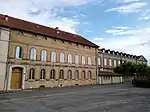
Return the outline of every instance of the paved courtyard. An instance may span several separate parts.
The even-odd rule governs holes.
[[[110,85],[88,86],[83,87],[65,88],[43,89],[40,90],[28,91],[26,91],[0,94],[0,112],[150,112],[150,88],[134,88],[129,84],[117,84],[115,85]]]

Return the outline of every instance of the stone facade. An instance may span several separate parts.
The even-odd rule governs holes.
[[[17,30],[11,30],[10,33],[10,42],[9,49],[8,62],[8,66],[7,73],[8,71],[7,78],[7,89],[11,89],[11,79],[12,71],[11,69],[15,67],[19,67],[23,68],[24,72],[22,74],[22,89],[33,88],[39,88],[40,86],[49,87],[68,86],[83,85],[96,84],[96,78],[97,74],[96,70],[97,60],[97,48],[87,46],[57,39],[53,37],[46,37],[39,35],[34,34],[25,32],[21,32]],[[16,59],[16,49],[18,46],[22,48],[22,58],[18,59]],[[36,60],[31,60],[30,58],[31,48],[35,48],[36,50]],[[46,61],[41,61],[41,52],[43,49],[47,51]],[[52,63],[52,59],[51,55],[52,51],[56,53],[56,62]],[[46,75],[44,79],[40,79],[41,69],[44,69],[46,73],[44,74]],[[35,71],[34,74],[34,79],[30,79],[30,69],[32,69],[33,67]],[[65,59],[64,58],[64,63],[60,63],[60,53],[64,53]],[[55,79],[50,79],[50,76],[51,70],[55,70]],[[68,62],[68,54],[72,54],[72,62],[70,65]],[[63,79],[59,79],[60,71],[61,70],[63,70],[64,74]],[[68,80],[68,71],[71,70],[72,74],[72,78]],[[75,78],[75,74],[74,76],[76,70],[78,70],[79,74],[79,78]],[[75,65],[75,56],[77,55],[79,60],[77,65],[76,63]],[[85,64],[86,65],[82,64],[82,56],[86,57],[85,58]],[[92,58],[91,59],[91,65],[88,64],[88,57]],[[88,72],[91,72],[92,77],[88,77]],[[85,71],[86,76],[84,79],[83,75],[83,71]]]

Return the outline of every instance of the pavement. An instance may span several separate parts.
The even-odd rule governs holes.
[[[50,89],[50,88],[34,90],[32,91],[23,91],[7,93],[1,93],[0,96],[0,112],[150,112],[150,88],[138,88],[132,87],[132,85],[128,83],[124,83],[126,84],[105,85],[86,86],[82,87],[60,88],[56,88]]]

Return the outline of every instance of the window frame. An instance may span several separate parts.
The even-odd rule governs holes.
[[[22,59],[23,57],[23,50],[21,46],[16,46],[15,51],[15,58],[18,59]],[[20,54],[20,52],[21,52],[21,53]]]
[[[61,52],[60,55],[60,63],[65,63],[65,53]]]
[[[40,76],[40,80],[45,80],[46,76],[46,70],[45,69],[41,69]]]
[[[59,79],[64,79],[64,70],[61,69],[59,73]],[[62,74],[61,75],[61,73],[62,73]]]
[[[33,68],[31,68],[29,72],[29,80],[34,80],[35,78],[35,69]],[[33,71],[32,72],[32,70],[33,70]]]
[[[57,55],[55,51],[52,51],[51,54],[51,62],[56,62],[57,60]]]
[[[37,56],[37,52],[36,48],[32,47],[31,49],[30,47],[30,60],[36,60]],[[32,54],[33,52],[33,56],[32,58]],[[33,51],[32,52],[32,50],[33,50]]]
[[[41,61],[47,61],[47,50],[43,49],[42,51],[41,49]],[[45,55],[43,59],[44,52],[45,50]]]
[[[50,80],[55,79],[55,70],[53,69],[51,69],[50,74]]]

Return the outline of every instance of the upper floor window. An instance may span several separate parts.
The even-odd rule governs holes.
[[[55,70],[53,68],[50,72],[50,79],[55,79]]]
[[[56,62],[56,52],[51,52],[51,62]]]
[[[98,65],[101,65],[101,61],[99,56],[98,61]]]
[[[65,59],[65,57],[64,53],[60,53],[60,63],[64,63]]]
[[[113,60],[109,59],[109,65],[112,66],[112,61]]]
[[[79,72],[80,71],[76,70],[74,75],[74,79],[79,79]]]
[[[92,79],[92,75],[90,70],[88,73],[88,79]]]
[[[68,79],[72,79],[72,71],[70,70],[68,70]]]
[[[85,65],[86,60],[85,62],[85,56],[82,56],[82,65]]]
[[[68,54],[68,63],[71,64],[72,64],[72,55],[70,54]]]
[[[86,79],[86,75],[85,71],[82,71],[82,79]]]
[[[62,70],[60,70],[59,79],[64,79],[64,71]]]
[[[79,56],[77,54],[75,57],[75,64],[79,64]]]
[[[107,60],[108,59],[104,58],[104,65],[107,66]]]
[[[19,45],[17,48],[16,46],[16,58],[18,59],[22,58],[22,53],[23,55],[22,49]]]
[[[88,57],[88,65],[91,65],[92,64],[92,60],[91,57]]]
[[[116,61],[115,59],[114,61],[114,67],[116,67],[117,66]]]
[[[34,79],[35,75],[35,71],[32,67],[30,70],[29,77],[29,79]]]
[[[41,69],[40,79],[45,79],[46,75],[46,73],[45,69]]]
[[[36,60],[36,49],[35,48],[31,48],[30,51],[30,59],[32,60]]]
[[[42,61],[46,61],[47,55],[47,51],[46,50],[42,50],[41,55],[41,59]]]

